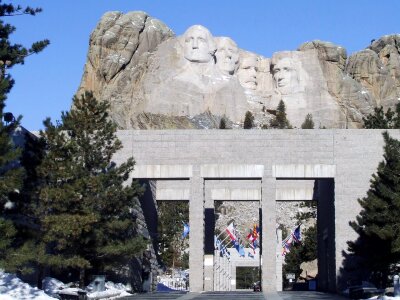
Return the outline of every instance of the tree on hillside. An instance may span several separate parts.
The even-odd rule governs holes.
[[[302,129],[314,129],[314,125],[315,125],[312,118],[312,114],[307,114],[307,115],[304,121],[301,126]]]
[[[105,102],[98,102],[91,93],[87,92],[79,97],[74,97],[71,111],[62,113],[61,120],[56,126],[48,119],[44,122],[45,131],[40,134],[45,143],[47,153],[38,169],[38,175],[41,181],[38,191],[38,205],[36,209],[36,217],[43,233],[42,241],[48,251],[38,258],[40,262],[51,267],[64,270],[68,268],[79,270],[80,286],[84,286],[88,270],[102,273],[116,267],[125,266],[131,257],[142,253],[147,244],[137,231],[135,210],[139,206],[137,197],[143,191],[135,181],[130,184],[126,184],[134,167],[134,159],[130,158],[117,166],[112,160],[113,155],[123,146],[116,136],[116,125],[108,119],[109,104]]]
[[[384,131],[383,135],[385,143],[384,150],[384,160],[379,163],[376,174],[372,175],[370,187],[365,197],[358,200],[362,209],[356,220],[350,223],[351,227],[356,231],[359,236],[357,240],[348,242],[350,252],[361,260],[359,267],[371,275],[371,279],[377,284],[382,286],[386,286],[389,274],[399,273],[400,269],[398,264],[400,260],[400,221],[399,217],[400,213],[400,141],[390,137],[388,133]]]
[[[383,107],[374,107],[374,113],[369,115],[365,118],[363,118],[364,128],[371,129],[400,129],[400,103],[397,103],[394,112],[390,108],[385,112],[383,111]]]
[[[226,129],[226,121],[224,117],[223,116],[220,120],[219,129]]]
[[[285,104],[283,100],[281,100],[278,105],[276,111],[274,118],[270,121],[270,127],[276,129],[291,129],[292,127],[290,124],[288,118],[287,120],[286,109]]]
[[[0,267],[8,271],[28,271],[22,267],[26,263],[21,247],[25,239],[18,238],[18,228],[15,223],[16,215],[24,213],[21,210],[20,191],[23,183],[24,173],[19,163],[21,152],[13,143],[11,136],[15,129],[18,127],[21,117],[14,118],[11,114],[4,112],[7,96],[13,87],[14,81],[9,71],[16,65],[23,64],[26,57],[32,54],[40,52],[49,44],[48,40],[40,41],[32,44],[30,48],[26,48],[19,44],[15,44],[10,41],[10,35],[17,29],[0,19]],[[20,7],[13,4],[5,4],[0,1],[0,17],[6,17],[26,14],[33,15],[40,12],[41,8]],[[25,254],[30,252],[24,250]]]
[[[245,117],[243,127],[245,129],[250,129],[254,127],[254,118],[253,114],[249,111],[247,111],[245,115]]]

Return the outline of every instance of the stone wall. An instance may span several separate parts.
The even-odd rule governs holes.
[[[343,259],[342,252],[347,250],[347,241],[356,239],[356,234],[348,225],[349,221],[354,220],[360,209],[357,199],[364,196],[369,187],[369,181],[383,157],[383,141],[381,130],[217,130],[197,131],[189,130],[161,131],[119,131],[118,136],[125,147],[114,156],[117,163],[132,156],[136,159],[137,165],[133,177],[158,178],[165,179],[164,185],[169,179],[175,181],[190,178],[190,200],[195,200],[197,207],[191,215],[198,219],[204,205],[204,182],[211,176],[216,180],[226,180],[261,179],[261,205],[263,209],[263,224],[269,224],[263,227],[263,246],[265,250],[263,264],[269,268],[275,268],[275,257],[269,257],[268,252],[275,253],[275,246],[271,245],[267,237],[275,235],[276,205],[269,202],[276,197],[276,178],[285,179],[303,179],[334,178],[334,228],[335,236],[334,245],[330,245],[330,251],[334,250],[334,268],[337,280],[345,276],[345,272],[342,268]],[[264,279],[269,281],[267,288],[275,288],[275,280],[269,273]],[[396,138],[400,138],[400,132],[396,130],[388,130]],[[196,248],[194,252],[201,256],[203,250]],[[203,232],[194,233],[203,240]],[[197,268],[202,265],[202,261],[196,260]],[[197,285],[195,289],[202,290],[201,285]],[[195,276],[203,276],[200,271]],[[203,224],[199,218],[199,224]]]

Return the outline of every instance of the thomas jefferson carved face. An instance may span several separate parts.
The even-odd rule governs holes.
[[[235,42],[231,39],[227,37],[216,38],[217,46],[217,50],[215,54],[216,58],[216,63],[219,69],[226,75],[233,75],[237,67],[239,60],[239,53],[238,48]]]
[[[183,37],[184,57],[188,60],[192,62],[202,63],[206,63],[212,61],[216,50],[216,47],[211,34],[206,28],[200,25],[195,25],[188,28]]]
[[[295,68],[294,64],[292,60],[288,58],[283,58],[276,63],[273,67],[273,76],[276,84],[276,88],[283,94],[289,94],[298,87],[299,82],[298,81],[297,72]]]
[[[256,56],[254,55],[249,55],[241,58],[240,63],[240,65],[237,74],[239,81],[244,88],[255,90],[257,87],[257,65],[258,61]]]

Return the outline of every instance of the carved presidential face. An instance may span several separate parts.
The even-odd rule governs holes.
[[[273,67],[273,75],[276,87],[282,94],[288,94],[298,86],[297,72],[295,68],[294,64],[292,60],[288,58],[283,58],[276,63]]]
[[[212,61],[216,48],[213,38],[210,32],[204,27],[200,25],[194,25],[189,28],[184,34],[183,38],[184,56],[186,59],[192,62],[204,63]]]
[[[217,50],[215,54],[216,58],[216,63],[219,69],[226,75],[233,75],[237,67],[239,60],[239,53],[238,48],[236,44],[232,39],[225,37],[216,38],[217,44]]]
[[[238,68],[237,74],[239,81],[244,88],[255,90],[257,87],[257,65],[258,61],[256,56],[250,55],[252,56],[246,56],[242,58],[241,57],[240,63],[239,70]]]

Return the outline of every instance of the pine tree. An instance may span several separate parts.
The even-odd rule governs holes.
[[[45,40],[35,43],[28,49],[19,44],[13,44],[10,40],[10,35],[15,31],[15,27],[0,20],[0,267],[8,271],[28,271],[23,267],[26,261],[22,252],[29,253],[23,245],[24,240],[19,237],[18,227],[16,227],[16,220],[20,219],[19,215],[25,213],[21,210],[21,202],[20,193],[24,177],[24,173],[18,162],[22,152],[14,144],[11,136],[19,124],[21,117],[14,118],[12,114],[4,112],[5,104],[8,94],[13,87],[14,81],[9,71],[16,65],[23,64],[26,57],[32,54],[40,52],[49,44],[49,40]],[[10,4],[5,4],[0,1],[0,17],[29,14],[27,15],[34,15],[40,12],[41,8],[32,8],[28,7],[24,8]]]
[[[179,201],[174,202],[166,201],[161,201],[158,205],[158,239],[160,255],[163,263],[168,267],[178,267],[187,268],[188,266],[184,265],[184,256],[183,258],[184,251],[188,246],[188,238],[182,240],[183,223],[188,223],[189,217],[189,207],[187,203]]]
[[[253,114],[249,111],[247,111],[245,115],[245,118],[243,126],[244,129],[250,129],[254,127],[254,118]]]
[[[317,259],[317,229],[315,224],[305,230],[301,243],[295,243],[290,247],[290,252],[286,254],[285,259],[285,263],[283,271],[285,273],[283,274],[294,273],[297,279],[303,271],[300,267],[301,263],[305,262],[309,262]]]
[[[307,114],[307,115],[304,121],[301,126],[302,129],[314,129],[314,125],[315,125],[312,118],[312,114]]]
[[[370,187],[367,193],[366,197],[358,200],[362,209],[355,221],[350,223],[351,227],[356,231],[359,236],[357,240],[348,242],[350,252],[357,257],[361,259],[360,268],[370,274],[373,279],[377,284],[385,286],[389,273],[399,273],[398,263],[400,260],[400,153],[400,141],[392,138],[386,131],[383,135],[385,143],[384,150],[384,160],[380,162],[376,174],[372,175]]]
[[[219,129],[226,129],[226,123],[225,118],[221,118],[219,126]]]
[[[36,214],[43,232],[42,240],[48,250],[38,259],[46,265],[58,269],[70,268],[79,270],[80,286],[84,286],[88,270],[95,272],[103,272],[127,264],[128,260],[144,250],[146,243],[138,233],[135,221],[135,208],[139,206],[137,197],[143,191],[135,181],[130,185],[125,184],[134,168],[134,160],[131,158],[117,166],[112,160],[112,156],[123,146],[116,136],[116,125],[108,119],[109,103],[99,102],[87,91],[84,96],[74,97],[71,112],[62,113],[60,122],[55,126],[48,118],[45,122],[45,131],[41,133],[41,138],[45,141],[47,153],[38,169],[38,174],[42,181],[38,191],[39,199]]]
[[[276,114],[274,118],[270,121],[270,125],[272,128],[279,129],[291,129],[292,127],[287,119],[286,110],[285,104],[283,100],[281,100],[278,105],[276,110]]]
[[[383,111],[383,107],[374,107],[374,113],[369,115],[365,118],[363,118],[364,128],[373,129],[400,129],[400,103],[397,103],[394,112],[390,108],[385,112]]]

